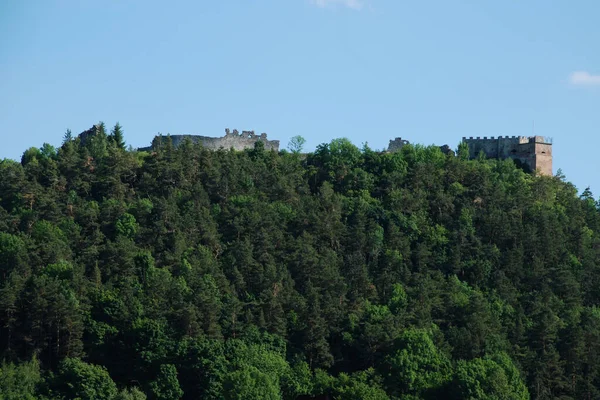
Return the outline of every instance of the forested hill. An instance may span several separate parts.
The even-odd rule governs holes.
[[[309,154],[267,151],[260,147],[244,151],[210,151],[188,142],[175,149],[168,142],[151,153],[126,150],[120,127],[82,141],[67,135],[59,150],[49,145],[25,151],[21,161],[0,160],[0,359],[0,399],[295,399],[301,395],[328,395],[335,399],[600,399],[600,218],[597,205],[588,190],[581,195],[561,177],[543,177],[525,173],[510,161],[470,160],[461,146],[456,156],[445,155],[436,147],[406,145],[398,153],[380,153],[339,138]]]

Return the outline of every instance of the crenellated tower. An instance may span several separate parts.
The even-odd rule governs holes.
[[[540,136],[533,136],[529,137],[523,136],[501,136],[497,138],[493,137],[482,137],[470,138],[463,137],[462,141],[468,145],[470,158],[476,158],[482,151],[488,158],[503,159],[511,159],[516,160],[525,165],[533,171],[537,171],[541,174],[551,176],[553,172],[552,169],[552,142],[551,138]]]

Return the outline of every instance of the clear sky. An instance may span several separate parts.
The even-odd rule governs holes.
[[[306,151],[337,137],[347,137],[359,146],[366,141],[373,149],[384,149],[392,138],[400,136],[415,143],[457,146],[462,136],[541,135],[554,138],[554,172],[559,168],[581,191],[588,185],[599,196],[600,102],[600,24],[600,1],[507,0],[406,1],[402,0],[220,0],[216,1],[90,0],[4,0],[0,2],[0,158],[19,158],[25,149],[46,142],[58,146],[67,127],[77,134],[101,120],[111,127],[118,120],[124,128],[126,142],[134,147],[149,145],[155,133],[223,135],[226,128],[264,132],[286,146],[291,136],[302,135],[307,139]]]

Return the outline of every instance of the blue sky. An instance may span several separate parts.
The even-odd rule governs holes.
[[[423,1],[383,0],[249,0],[179,1],[3,0],[0,5],[0,158],[19,158],[26,148],[49,143],[58,146],[67,127],[77,134],[101,120],[111,127],[117,120],[124,126],[126,142],[135,147],[148,145],[156,133],[223,135],[225,128],[266,132],[285,147],[292,136],[301,135],[307,139],[306,150],[337,137],[347,137],[359,146],[366,141],[374,149],[386,148],[389,140],[399,136],[417,143],[457,146],[462,136],[539,135],[554,137],[554,172],[559,168],[581,191],[588,185],[599,196],[600,144],[600,54],[599,1],[487,1],[483,0]]]

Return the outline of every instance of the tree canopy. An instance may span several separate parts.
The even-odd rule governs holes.
[[[346,139],[336,139],[300,156],[304,142],[298,136],[290,145],[291,152],[256,149],[210,151],[188,141],[175,148],[168,140],[149,152],[126,150],[122,127],[117,123],[108,135],[103,123],[85,142],[67,132],[58,150],[49,145],[25,150],[21,162],[0,160],[0,398],[34,399],[289,399],[326,394],[336,399],[579,399],[600,398],[600,208],[589,189],[581,194],[560,175],[549,177],[525,172],[510,160],[468,159],[459,145],[458,156],[443,154],[436,146],[407,145],[394,154],[359,148]]]

